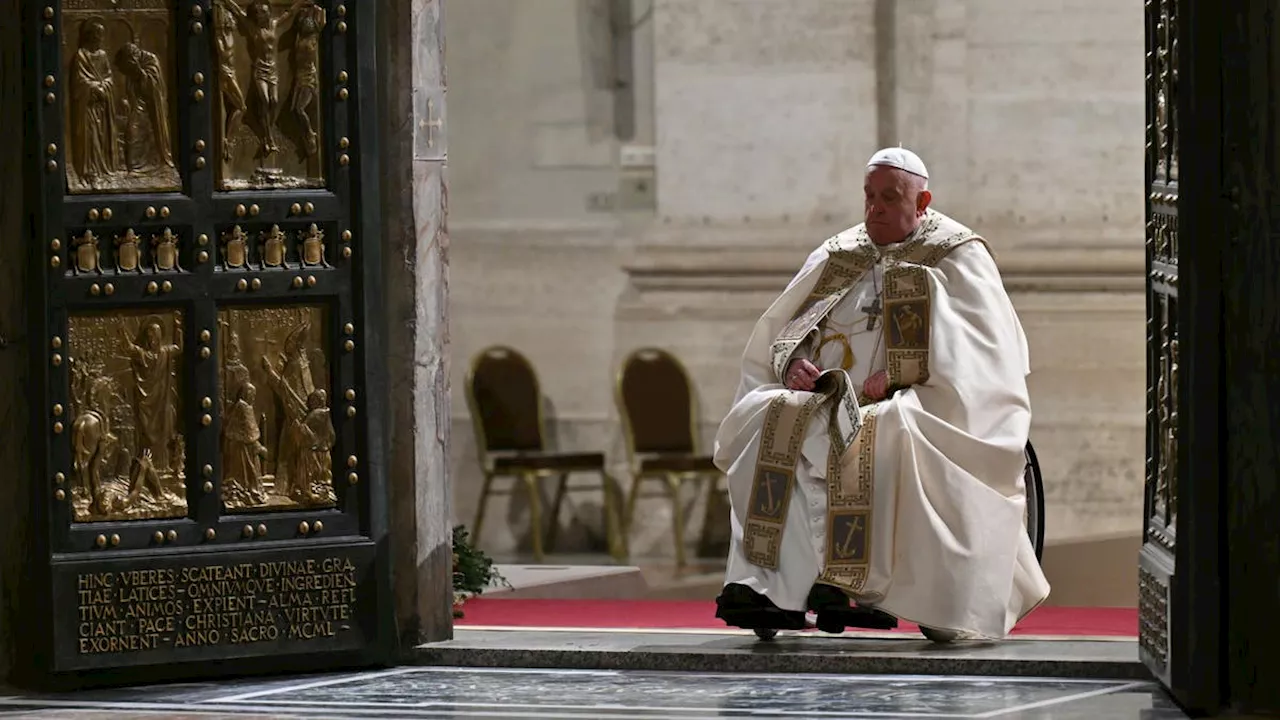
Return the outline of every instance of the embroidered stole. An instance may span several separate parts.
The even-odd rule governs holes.
[[[766,411],[744,530],[744,551],[749,562],[769,570],[778,568],[782,536],[795,481],[795,471],[810,419],[821,409],[829,413],[827,475],[828,508],[825,568],[818,581],[859,593],[869,574],[876,428],[875,404],[862,408],[847,374],[842,370],[824,371],[814,392],[780,391]],[[966,228],[949,222],[948,234],[938,233],[943,215],[930,211],[913,237],[885,255],[884,318],[882,325],[886,350],[886,366],[891,391],[928,381],[931,294],[927,271],[958,246],[980,238]],[[829,257],[814,288],[773,343],[771,356],[775,376],[783,378],[794,351],[876,263],[880,255],[861,226],[826,241]],[[854,477],[842,478],[845,453],[855,456]]]

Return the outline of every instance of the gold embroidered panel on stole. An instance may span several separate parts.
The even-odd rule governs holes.
[[[777,569],[782,537],[790,500],[795,484],[795,471],[809,423],[815,412],[830,401],[828,471],[829,481],[840,482],[841,458],[860,433],[862,419],[847,375],[842,369],[821,374],[816,392],[790,391],[773,398],[766,412],[744,530],[744,553],[750,563],[769,569]]]
[[[935,243],[923,243],[912,248],[901,261],[886,269],[884,284],[885,321],[883,328],[886,352],[886,367],[891,391],[925,383],[929,378],[929,363],[932,302],[928,271],[957,248],[971,241],[981,239],[969,232],[961,232]]]
[[[829,426],[833,440],[829,465],[839,466],[839,457],[857,434],[860,422],[859,411],[846,374],[842,371],[824,374],[820,381],[822,387],[816,392],[787,392],[774,399],[766,413],[744,531],[744,552],[749,562],[768,569],[777,569],[784,525],[795,480],[795,470],[809,421],[814,412],[826,402],[834,399]],[[876,262],[877,255],[863,228],[859,227],[850,242],[838,236],[827,241],[828,259],[814,288],[791,321],[785,327],[772,344],[772,363],[776,377],[781,380],[794,350]]]
[[[844,456],[833,453],[827,479],[828,496],[827,536],[824,569],[818,581],[856,593],[861,593],[869,574],[873,515],[872,510],[876,432],[875,406],[870,406],[863,417],[861,430],[854,440],[850,451],[856,459],[855,475],[846,483],[839,468]]]
[[[891,390],[924,383],[929,378],[929,349],[931,309],[931,295],[927,269],[917,265],[902,265],[886,269],[884,290],[886,321],[883,325],[886,353],[886,366]]]
[[[823,393],[797,391],[778,395],[769,405],[763,427],[744,531],[744,551],[748,561],[762,568],[777,569],[781,540],[795,480],[795,470],[810,417],[829,396]]]

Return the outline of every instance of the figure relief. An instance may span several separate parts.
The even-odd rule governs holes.
[[[262,436],[255,408],[257,394],[256,387],[249,381],[236,386],[234,400],[226,409],[224,413],[222,447],[223,470],[222,497],[228,507],[249,507],[265,505],[269,501],[263,483],[262,460],[268,456],[267,448],[261,442]]]
[[[223,144],[222,155],[224,162],[230,161],[232,145],[238,133],[245,108],[245,98],[237,77],[235,54],[237,19],[227,5],[216,1],[213,5],[215,51],[216,55],[215,62],[219,79],[219,90],[222,107],[222,120]]]
[[[1175,180],[1176,144],[1173,133],[1176,122],[1173,117],[1176,111],[1175,100],[1172,91],[1176,75],[1175,63],[1176,39],[1168,2],[1162,0],[1156,27],[1156,46],[1154,57],[1153,81],[1156,85],[1155,112],[1156,116],[1153,131],[1153,147],[1156,153],[1156,175],[1167,181]]]
[[[1178,429],[1179,401],[1178,388],[1179,360],[1178,341],[1175,337],[1169,344],[1169,373],[1167,426],[1165,430],[1164,449],[1167,459],[1168,524],[1173,526],[1177,513],[1178,481]]]
[[[124,8],[117,0],[84,0],[64,9],[62,28],[64,69],[70,89],[65,107],[68,192],[73,193],[172,191],[182,188],[174,158],[175,110],[170,91],[173,72],[172,32],[173,4],[157,0],[137,0]]]
[[[220,390],[223,408],[226,408],[228,400],[234,401],[238,396],[240,386],[251,381],[249,370],[242,359],[241,343],[239,333],[231,329],[225,320],[220,320],[220,327],[228,334],[224,346],[224,355],[222,359],[222,373]]]
[[[223,443],[223,502],[229,510],[261,510],[297,507],[328,507],[336,504],[331,455],[336,439],[328,402],[329,368],[323,331],[326,319],[323,307],[225,309],[220,312],[225,417]]]
[[[324,9],[312,2],[299,7],[296,23],[293,58],[294,82],[291,100],[291,107],[301,126],[305,154],[310,157],[319,152],[319,139],[317,129],[319,125],[319,46],[320,34],[326,23],[326,14]]]
[[[1157,388],[1158,421],[1156,435],[1159,446],[1159,461],[1157,471],[1157,483],[1155,491],[1156,509],[1157,516],[1164,515],[1168,507],[1167,501],[1169,488],[1170,457],[1168,439],[1168,432],[1170,420],[1169,367],[1169,343],[1167,339],[1162,345],[1162,350]],[[1165,324],[1165,337],[1169,327]]]
[[[74,154],[73,167],[83,188],[95,188],[107,186],[122,167],[119,153],[116,114],[118,107],[115,80],[105,45],[106,26],[100,19],[92,18],[80,25],[78,47],[73,57],[69,81],[71,85],[71,150]]]
[[[116,251],[115,259],[117,272],[140,272],[140,264],[141,260],[140,251],[138,246],[139,238],[132,229],[128,229],[124,234],[117,236],[115,241]]]
[[[302,250],[301,255],[304,266],[327,266],[324,241],[324,234],[314,222],[309,227],[302,239]]]
[[[152,237],[152,251],[153,267],[156,272],[163,272],[180,271],[178,246],[179,238],[169,228],[165,228],[162,233]]]
[[[181,382],[181,353],[182,315],[176,311],[162,314],[116,310],[109,313],[72,315],[68,329],[68,347],[71,381],[71,436],[73,460],[72,503],[76,522],[183,517],[187,512],[185,481],[185,445],[180,422],[182,407]]]
[[[165,82],[158,56],[141,48],[139,39],[134,37],[118,52],[116,64],[121,70],[125,81],[124,103],[126,122],[124,126],[126,138],[124,158],[129,171],[139,171],[155,167],[174,167],[170,129],[167,116],[168,104]]]
[[[278,225],[273,225],[270,231],[262,233],[261,263],[263,267],[278,268],[286,266],[286,236]]]
[[[1178,177],[1178,160],[1179,162],[1177,105],[1179,72],[1178,63],[1178,32],[1176,10],[1176,6],[1170,9],[1168,32],[1169,50],[1168,83],[1169,106],[1168,111],[1170,119],[1167,123],[1166,133],[1169,145],[1169,181],[1176,181]]]
[[[1158,86],[1155,99],[1155,118],[1151,130],[1152,135],[1151,146],[1155,159],[1156,177],[1162,176],[1165,171],[1165,154],[1166,146],[1165,141],[1166,135],[1165,131],[1167,124],[1167,103],[1163,86]]]
[[[73,244],[75,251],[74,257],[75,261],[72,268],[73,274],[101,273],[99,262],[100,258],[100,252],[97,236],[90,230],[85,230],[84,234],[73,238]]]
[[[221,151],[220,187],[225,190],[279,188],[325,187],[320,159],[320,36],[326,21],[325,11],[313,0],[214,0],[214,53],[219,76]],[[282,76],[292,84],[282,91]],[[288,105],[288,112],[282,112],[282,96]]]
[[[224,270],[245,269],[248,253],[248,236],[238,224],[223,234],[223,250],[222,257]]]

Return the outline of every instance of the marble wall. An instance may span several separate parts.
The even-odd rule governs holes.
[[[792,0],[788,3],[690,0],[655,0],[655,111],[657,122],[658,207],[663,217],[678,222],[690,220],[732,224],[763,220],[808,223],[832,216],[845,216],[859,207],[865,159],[873,152],[877,129],[874,6],[872,0]]]
[[[1034,434],[1046,475],[1050,540],[1076,540],[1140,531],[1143,406],[1142,191],[1142,6],[1083,0],[1047,5],[1006,0],[793,0],[633,0],[638,63],[634,71],[639,125],[653,127],[653,167],[638,169],[621,163],[625,142],[613,136],[595,75],[599,41],[586,21],[602,2],[546,0],[533,9],[515,0],[481,0],[452,8],[450,17],[452,245],[450,303],[454,368],[452,472],[455,520],[472,523],[480,481],[472,430],[462,393],[466,365],[474,353],[491,344],[512,344],[532,358],[554,409],[551,428],[562,448],[606,450],[620,472],[626,463],[610,383],[624,353],[648,343],[671,348],[685,360],[698,385],[707,440],[732,398],[739,355],[754,321],[816,244],[859,220],[863,162],[880,145],[899,142],[919,150],[931,167],[938,207],[979,229],[994,245],[1033,349]],[[482,542],[498,554],[527,546],[527,510],[518,496],[492,502]],[[647,502],[631,539],[633,555],[670,555],[670,506]],[[598,549],[598,494],[582,493],[562,519],[568,550]],[[652,209],[597,203],[602,194],[634,192],[636,172],[654,179]]]

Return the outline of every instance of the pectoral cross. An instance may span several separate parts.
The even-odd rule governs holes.
[[[866,330],[869,331],[874,330],[876,322],[882,311],[880,295],[876,295],[872,303],[869,305],[861,307],[860,310],[868,315]]]

